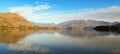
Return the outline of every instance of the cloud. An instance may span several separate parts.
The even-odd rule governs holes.
[[[62,13],[58,13],[60,12],[56,13],[58,12],[48,13],[49,12],[37,14],[33,14],[30,16],[28,17],[30,18],[34,18],[35,16],[36,20],[38,20],[44,18],[53,20],[54,22],[56,19],[57,22],[55,23],[57,23],[70,20],[78,20],[82,19],[87,20],[98,20],[111,21],[109,22],[116,21],[120,21],[120,7],[118,6],[112,6],[112,7],[97,9],[90,9],[89,12],[87,8],[86,10],[88,11],[80,12],[82,11],[71,13],[65,14],[64,12]]]
[[[38,5],[34,6],[26,5],[19,7],[11,7],[9,8],[10,12],[19,13],[17,14],[26,15],[33,13],[33,12],[43,10],[52,8],[51,7],[51,6],[47,4],[42,4],[44,5]]]
[[[79,12],[68,14],[62,14],[61,17],[67,20],[74,20],[77,19],[75,20],[84,19],[89,20],[87,19],[95,20],[99,20],[112,21],[120,21],[119,18],[120,20],[120,7],[118,6],[113,6],[111,7],[99,9],[96,9],[84,12]]]
[[[113,6],[105,8],[95,9],[91,8],[85,9],[83,9],[76,11],[73,12],[73,9],[72,12],[70,10],[66,11],[56,11],[50,12],[36,13],[32,13],[34,12],[39,10],[39,11],[47,9],[49,9],[52,7],[50,5],[46,4],[44,5],[40,5],[33,7],[29,6],[17,7],[10,8],[11,11],[14,12],[19,13],[25,15],[26,18],[30,21],[37,22],[41,22],[46,23],[46,21],[42,19],[46,19],[48,24],[48,22],[53,22],[58,23],[71,20],[78,20],[82,19],[87,20],[98,20],[103,21],[101,20],[113,22],[114,21],[120,21],[120,6]],[[69,13],[66,13],[67,12]]]

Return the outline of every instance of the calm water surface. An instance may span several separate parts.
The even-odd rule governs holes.
[[[75,30],[39,30],[35,31],[31,30],[4,30],[0,31],[0,54],[120,54],[120,32],[99,32],[91,30],[87,31],[85,30],[77,29]]]

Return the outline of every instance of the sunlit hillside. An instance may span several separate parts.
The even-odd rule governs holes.
[[[33,26],[32,23],[31,23],[28,21],[23,17],[15,13],[0,13],[0,26],[14,27],[27,26]]]

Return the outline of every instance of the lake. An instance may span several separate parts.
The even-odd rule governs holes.
[[[120,32],[101,32],[93,30],[73,29],[75,30],[66,30],[62,29],[64,30],[0,30],[0,54],[120,54]]]

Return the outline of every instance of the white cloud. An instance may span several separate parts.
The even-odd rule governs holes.
[[[42,4],[44,5],[39,5],[33,6],[27,5],[19,7],[11,7],[9,8],[10,12],[19,13],[17,14],[26,15],[34,13],[32,12],[43,10],[52,8],[51,7],[51,6],[47,4]]]
[[[120,21],[120,6],[112,6],[107,8],[95,9],[91,9],[91,7],[89,11],[89,9],[83,9],[83,11],[79,11],[73,12],[70,11],[69,13],[65,13],[65,11],[63,12],[64,11],[59,12],[61,11],[52,12],[48,12],[38,13],[33,13],[33,11],[42,10],[51,8],[51,6],[47,5],[38,5],[40,6],[30,7],[32,6],[17,7],[18,8],[14,7],[16,8],[11,8],[11,11],[19,13],[28,14],[24,16],[27,18],[28,18],[28,20],[36,22],[45,22],[42,20],[43,18],[47,20],[50,19],[52,20],[50,22],[54,21],[55,23],[59,23],[64,21],[73,20],[77,20],[81,19],[88,20],[88,19],[93,20],[97,20],[112,21],[110,22],[115,21]]]
[[[93,9],[91,10],[90,8],[90,11],[80,12],[76,12],[67,14],[61,13],[46,13],[36,14],[32,14],[30,17],[31,19],[35,17],[37,21],[38,20],[43,18],[52,19],[54,22],[56,19],[57,22],[55,23],[59,23],[61,21],[74,20],[84,19],[85,20],[91,19],[92,20],[98,20],[111,21],[111,22],[114,21],[120,21],[120,7],[118,6],[113,6],[111,7],[99,9]]]

